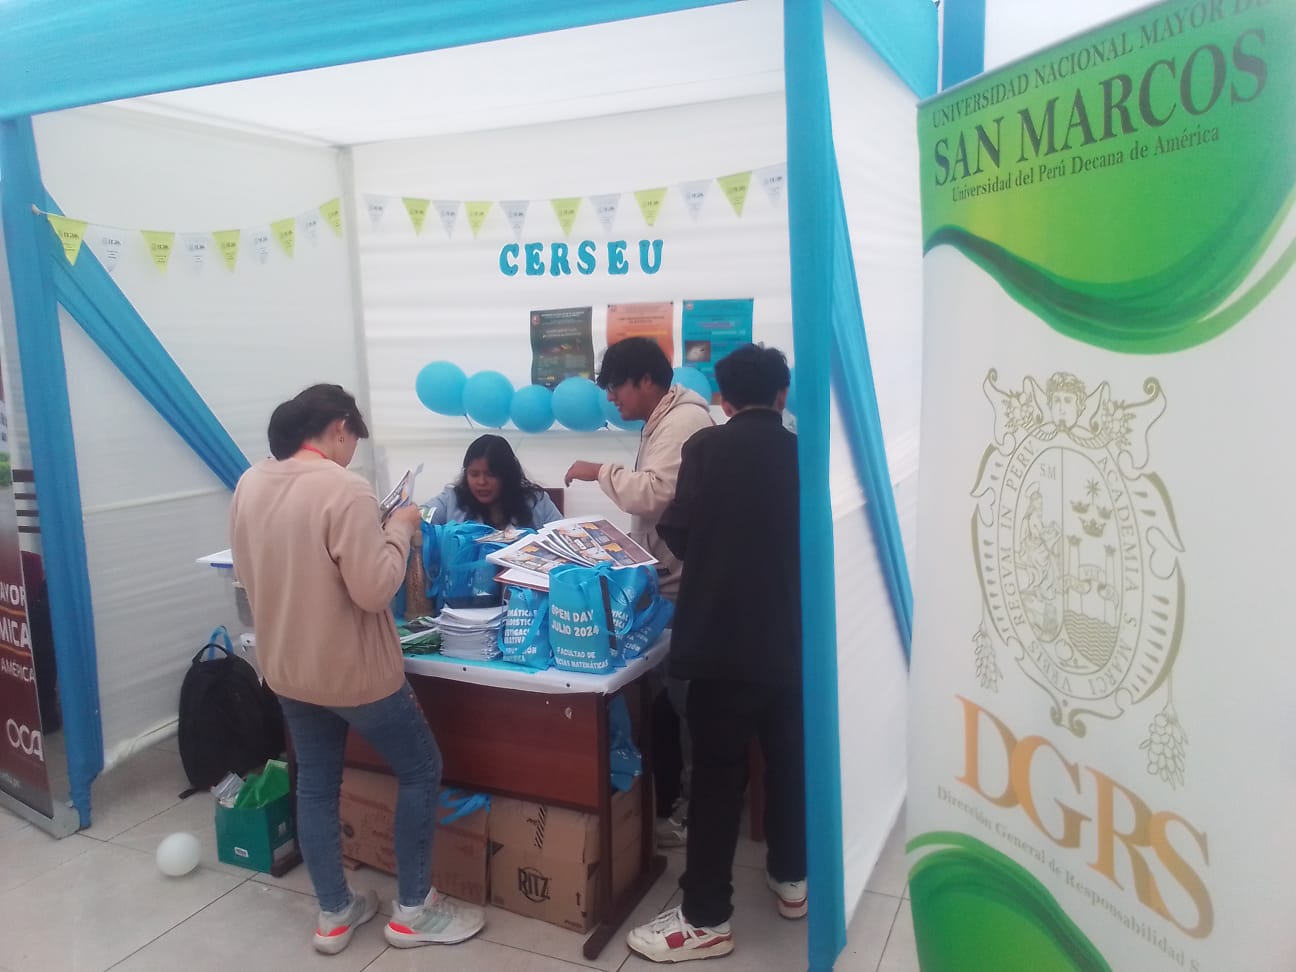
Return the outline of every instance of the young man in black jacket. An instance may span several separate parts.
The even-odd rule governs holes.
[[[752,736],[759,738],[766,762],[767,881],[783,917],[802,918],[807,912],[799,545],[799,498],[796,439],[781,423],[790,379],[786,360],[779,350],[746,344],[717,363],[715,370],[728,423],[695,433],[684,446],[675,497],[658,522],[658,534],[683,562],[669,662],[671,676],[689,680],[686,715],[693,742],[692,795],[682,904],[628,934],[628,946],[653,962],[674,962],[715,957],[732,952],[732,873]]]

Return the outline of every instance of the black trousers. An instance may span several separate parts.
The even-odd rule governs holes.
[[[806,876],[806,836],[803,711],[800,682],[778,686],[730,680],[694,679],[689,684],[686,712],[693,743],[692,799],[688,823],[686,869],[681,881],[684,917],[695,926],[713,926],[727,921],[732,913],[732,872],[749,764],[749,748],[752,737],[759,738],[765,761],[767,871],[777,881],[803,880]]]

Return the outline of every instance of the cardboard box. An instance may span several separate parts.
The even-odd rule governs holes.
[[[215,823],[219,860],[225,863],[269,873],[275,864],[293,853],[296,848],[290,795],[286,794],[265,807],[249,809],[237,809],[226,807],[217,802],[215,806]]]
[[[492,803],[490,826],[491,846],[491,904],[584,933],[599,919],[595,902],[598,875],[601,868],[597,816],[523,801],[495,798]],[[612,890],[614,898],[630,886],[640,873],[641,779],[629,792],[612,795]]]
[[[388,873],[397,873],[393,840],[394,816],[398,787],[398,781],[392,775],[348,768],[344,772],[340,805],[343,855]],[[448,895],[476,904],[486,904],[488,875],[487,812],[480,810],[446,824],[439,822],[455,811],[438,806],[438,824],[433,844],[431,875],[433,886]]]

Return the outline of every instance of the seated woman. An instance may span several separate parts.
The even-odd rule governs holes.
[[[484,523],[499,528],[514,526],[535,529],[563,517],[546,491],[527,479],[508,441],[499,435],[485,434],[475,440],[465,452],[462,476],[428,504],[428,521],[437,524],[471,521]]]

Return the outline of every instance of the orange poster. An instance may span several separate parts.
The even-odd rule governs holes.
[[[609,304],[607,311],[607,342],[609,346],[628,337],[643,336],[655,340],[665,353],[668,359],[674,362],[673,347],[673,302],[668,302]]]

